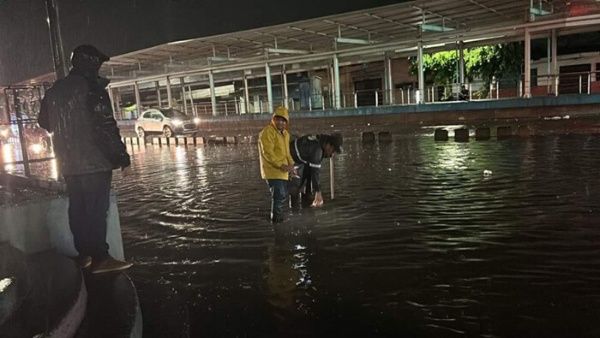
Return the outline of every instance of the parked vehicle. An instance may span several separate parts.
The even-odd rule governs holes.
[[[142,138],[149,134],[154,133],[161,134],[165,137],[170,137],[180,135],[196,134],[198,131],[198,126],[200,122],[200,119],[189,116],[178,110],[170,108],[153,108],[143,112],[137,120],[136,120],[134,129],[138,136],[138,137]]]
[[[35,124],[29,123],[23,123],[23,133],[26,143],[30,150],[36,153],[49,150],[51,143],[50,136],[47,131]],[[19,132],[17,124],[4,124],[0,126],[0,143],[14,143],[19,142]]]

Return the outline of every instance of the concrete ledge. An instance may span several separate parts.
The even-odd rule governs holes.
[[[24,202],[18,205],[0,206],[0,242],[6,241],[16,248],[27,254],[34,253],[51,249],[56,249],[59,253],[69,256],[76,256],[76,252],[69,226],[68,217],[68,198],[64,196],[57,196],[44,199]],[[107,219],[108,226],[107,231],[107,241],[110,247],[109,251],[112,256],[119,259],[124,258],[116,195],[112,194]]]

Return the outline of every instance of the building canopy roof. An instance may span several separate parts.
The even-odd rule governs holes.
[[[560,34],[597,30],[600,25],[600,3],[593,0],[537,0],[531,9],[529,0],[417,0],[386,6],[237,32],[172,42],[113,57],[105,65],[103,72],[113,79],[113,85],[126,84],[135,81],[151,81],[168,76],[183,76],[196,73],[237,71],[262,67],[267,63],[275,66],[329,59],[336,54],[341,60],[376,55],[380,57],[386,53],[398,56],[415,54],[417,45],[421,42],[426,50],[453,50],[459,40],[467,46],[490,44],[505,41],[522,40],[526,28],[534,35],[547,35],[550,29],[560,29]]]

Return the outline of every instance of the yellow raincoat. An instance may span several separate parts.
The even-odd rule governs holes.
[[[260,132],[259,137],[258,144],[260,159],[261,177],[264,179],[274,179],[289,180],[288,172],[280,169],[281,165],[290,165],[294,163],[291,155],[289,146],[290,142],[290,137],[288,131],[279,132],[276,127],[274,120],[275,116],[280,116],[286,119],[289,127],[289,115],[287,109],[279,106],[274,113],[270,123]]]

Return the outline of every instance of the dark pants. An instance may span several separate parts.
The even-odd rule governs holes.
[[[107,214],[110,202],[110,190],[111,186],[112,172],[102,172],[93,174],[65,176],[65,180],[69,197],[69,207],[68,211],[70,228],[74,238],[75,247],[80,255],[90,256],[94,259],[101,259],[108,256],[108,250],[109,246],[106,242],[107,226]]]
[[[269,186],[271,194],[272,199],[271,204],[271,211],[270,218],[271,216],[271,221],[275,223],[283,221],[283,211],[287,196],[288,193],[287,188],[288,180],[272,179],[268,179],[267,182]]]
[[[296,164],[295,167],[298,173],[298,177],[292,177],[288,184],[288,189],[290,196],[290,204],[293,209],[300,209],[301,206],[306,207],[312,203],[312,192],[311,169],[308,165],[302,164]]]

